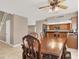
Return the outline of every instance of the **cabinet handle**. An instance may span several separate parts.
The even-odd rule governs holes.
[[[56,34],[54,34],[54,37],[56,37]]]
[[[60,36],[58,33],[58,38]]]

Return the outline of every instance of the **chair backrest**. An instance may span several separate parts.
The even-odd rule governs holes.
[[[44,36],[42,32],[40,33],[40,37],[42,40]]]
[[[44,38],[43,32],[41,32],[40,35],[40,44],[41,42]]]
[[[38,34],[36,32],[32,32],[28,34],[32,36],[34,36],[32,37],[38,38]]]
[[[33,59],[40,59],[40,43],[38,39],[33,36],[29,35],[27,35],[23,37],[23,48],[24,52],[27,57],[26,58],[27,59],[28,56],[28,58]],[[38,45],[37,49],[39,50],[36,50],[35,52],[34,45],[35,42],[39,43],[36,45]],[[38,52],[38,56],[36,52],[36,51]]]

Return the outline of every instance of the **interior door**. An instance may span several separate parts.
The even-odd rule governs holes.
[[[7,20],[6,23],[6,41],[9,45],[10,43],[10,20]]]

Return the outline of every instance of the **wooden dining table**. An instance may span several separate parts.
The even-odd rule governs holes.
[[[41,45],[40,49],[40,53],[43,54],[49,54],[54,55],[58,57],[58,59],[64,59],[64,56],[65,52],[64,54],[65,48],[65,44],[67,39],[63,37],[64,38],[54,38],[50,39],[46,38],[40,39],[40,47]],[[63,57],[62,58],[62,56],[63,56]]]

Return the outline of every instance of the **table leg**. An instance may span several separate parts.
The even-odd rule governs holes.
[[[64,46],[62,55],[61,59],[66,59],[66,56],[65,58],[66,54],[66,46]]]

